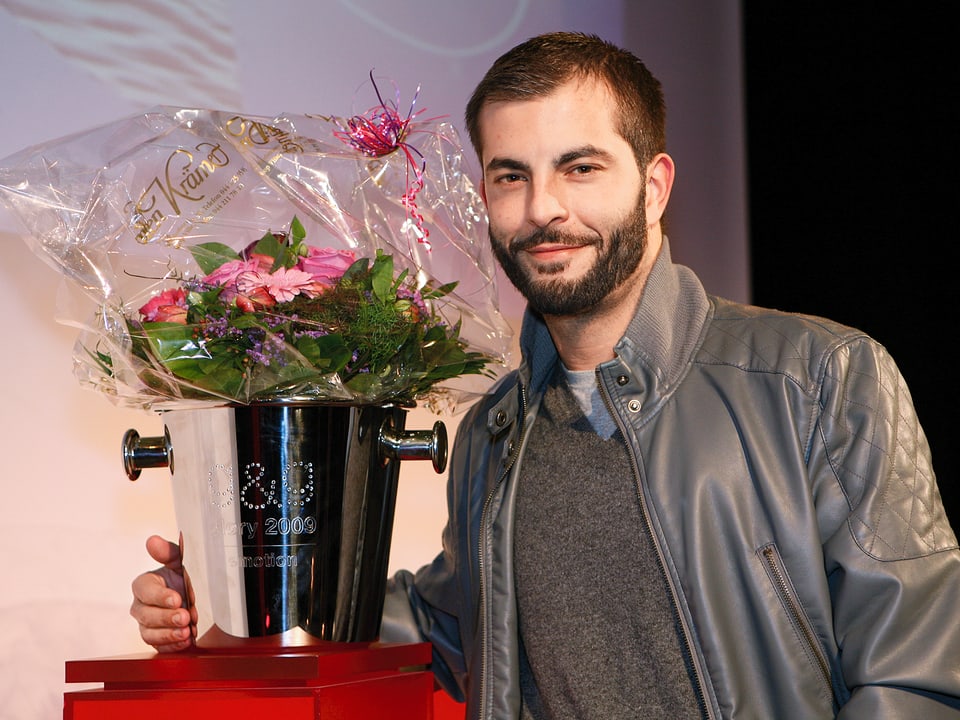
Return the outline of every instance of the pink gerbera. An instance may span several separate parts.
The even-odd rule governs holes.
[[[202,279],[203,284],[211,286],[221,286],[231,289],[235,288],[238,276],[246,272],[268,272],[273,263],[273,258],[266,255],[252,254],[249,259],[244,260],[240,259],[227,261]]]
[[[241,295],[252,295],[259,289],[264,289],[278,302],[288,302],[301,293],[310,296],[315,295],[316,289],[313,276],[306,272],[293,268],[280,268],[271,274],[257,271],[241,273],[237,278],[237,288]]]

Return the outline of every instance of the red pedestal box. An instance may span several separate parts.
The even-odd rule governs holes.
[[[428,668],[431,658],[430,644],[332,644],[279,652],[202,650],[171,654],[152,654],[66,662],[66,683],[102,683],[102,688],[69,692],[64,694],[64,720],[149,720],[153,719],[204,720],[226,717],[236,720],[262,720],[271,716],[289,720],[355,720],[387,718],[394,720],[433,720],[434,680]]]

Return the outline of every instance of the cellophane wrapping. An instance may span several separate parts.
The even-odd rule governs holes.
[[[484,207],[472,182],[457,132],[451,123],[381,101],[363,115],[293,114],[259,117],[228,111],[163,106],[92,129],[26,149],[0,162],[0,198],[24,223],[30,248],[63,274],[57,320],[79,327],[73,362],[78,379],[123,406],[155,409],[294,400],[358,403],[424,403],[436,411],[453,411],[489,386],[509,363],[510,329],[500,313]],[[318,276],[305,257],[333,260]],[[321,308],[336,305],[332,320]]]

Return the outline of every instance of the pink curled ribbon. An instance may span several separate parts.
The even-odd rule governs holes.
[[[365,114],[356,115],[346,120],[346,129],[333,132],[338,137],[367,157],[382,157],[400,149],[407,158],[405,191],[400,200],[418,230],[418,241],[430,248],[429,231],[424,225],[424,219],[417,205],[417,195],[424,185],[425,159],[418,149],[406,141],[413,120],[422,113],[423,109],[414,112],[414,106],[420,91],[418,87],[406,117],[401,116],[395,104],[389,106],[382,97],[371,72],[370,78],[380,104],[372,108]]]

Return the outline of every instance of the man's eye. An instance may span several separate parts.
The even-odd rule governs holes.
[[[571,173],[581,175],[590,173],[594,170],[593,166],[585,165],[579,165],[572,168]]]
[[[496,182],[503,184],[508,184],[518,182],[524,179],[522,175],[516,174],[506,174],[498,177]]]

